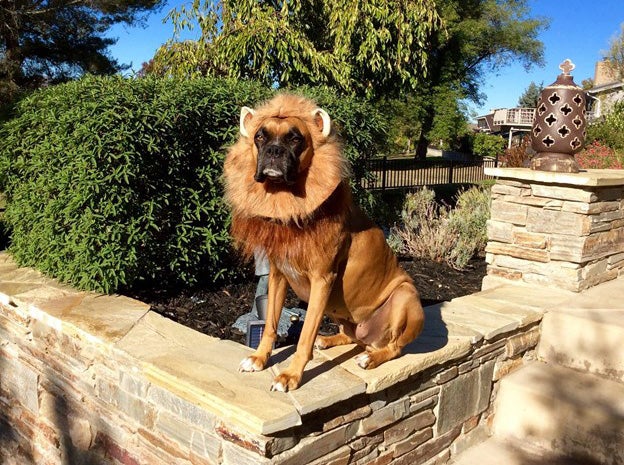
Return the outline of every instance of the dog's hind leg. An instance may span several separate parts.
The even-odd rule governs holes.
[[[269,275],[267,313],[263,335],[256,351],[251,355],[243,359],[239,365],[239,371],[249,372],[250,371],[262,371],[266,366],[272,351],[273,345],[277,337],[277,328],[286,296],[287,288],[287,281],[284,275],[276,267],[271,265]]]
[[[355,361],[361,368],[372,369],[391,359],[398,357],[404,347],[415,339],[422,331],[424,324],[424,314],[418,293],[412,283],[404,283],[395,289],[386,305],[390,305],[389,318],[386,336],[381,340],[368,345],[365,352],[355,357]]]
[[[324,336],[318,335],[315,341],[315,348],[320,349],[325,349],[336,346],[349,344],[357,341],[353,338],[355,327],[356,326],[352,323],[347,322],[340,325],[340,330],[337,334],[328,336]],[[344,325],[350,325],[349,329]]]

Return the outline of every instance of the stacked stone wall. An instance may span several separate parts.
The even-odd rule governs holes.
[[[542,316],[550,308],[567,304],[583,289],[616,277],[624,268],[624,179],[619,172],[567,175],[496,169],[486,173],[501,178],[493,188],[492,215],[488,228],[486,290],[427,308],[424,333],[405,349],[403,355],[373,370],[361,370],[353,360],[359,349],[347,345],[317,353],[307,368],[301,388],[291,393],[268,392],[272,378],[293,353],[287,349],[277,351],[272,358],[274,365],[259,373],[237,373],[237,364],[251,350],[241,345],[205,336],[153,313],[145,304],[118,296],[92,295],[59,285],[30,269],[18,268],[7,254],[0,253],[0,462],[7,465],[102,465],[301,465],[440,465],[489,435],[499,380],[534,357]]]
[[[146,376],[140,362],[96,338],[92,338],[38,312],[22,312],[9,304],[0,307],[0,415],[3,431],[0,443],[0,455],[3,464],[107,464],[230,465],[261,464],[443,464],[454,454],[488,436],[492,402],[498,380],[532,354],[539,337],[538,327],[534,325],[518,329],[497,339],[479,342],[467,356],[430,369],[376,393],[363,393],[345,401],[302,416],[301,425],[268,435],[250,431],[159,386]]]
[[[589,187],[551,184],[513,179],[499,179],[492,189],[491,218],[487,224],[489,241],[486,249],[489,277],[557,287],[578,292],[600,283],[616,278],[624,268],[624,186]]]
[[[356,349],[345,347],[336,360],[319,357],[311,361],[310,375],[297,392],[289,393],[268,392],[274,367],[259,373],[236,373],[237,362],[250,350],[230,341],[221,341],[198,333],[151,312],[145,304],[124,297],[91,295],[61,286],[29,269],[17,268],[6,254],[0,254],[0,463],[7,465],[97,464],[118,465],[377,464],[439,464],[487,436],[499,378],[531,358],[539,338],[539,324],[545,301],[553,302],[551,294],[527,305],[524,293],[505,289],[485,292],[428,308],[424,335],[406,350],[407,354],[371,372],[354,367],[354,375],[341,366],[342,361],[351,359]],[[276,353],[277,364],[287,355]]]

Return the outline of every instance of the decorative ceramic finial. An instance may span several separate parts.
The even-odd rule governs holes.
[[[564,75],[569,75],[571,71],[575,69],[575,64],[569,59],[565,59],[559,66],[559,67],[563,72]]]
[[[571,173],[578,172],[580,168],[573,155],[582,149],[586,133],[585,108],[586,96],[582,89],[574,83],[573,78],[569,73],[576,67],[570,59],[565,59],[559,67],[563,72],[557,76],[556,81],[542,90],[537,105],[532,131],[532,147],[537,153],[531,161],[531,168],[535,170],[564,172]]]

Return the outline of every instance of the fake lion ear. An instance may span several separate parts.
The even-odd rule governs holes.
[[[330,133],[331,129],[331,120],[327,112],[321,108],[317,108],[312,111],[312,115],[316,124],[321,129],[323,137],[328,137]]]
[[[252,118],[255,113],[255,111],[251,108],[245,106],[241,108],[240,121],[240,134],[244,137],[249,137],[249,135],[245,125]]]

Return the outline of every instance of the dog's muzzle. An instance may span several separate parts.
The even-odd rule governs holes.
[[[281,144],[269,144],[262,148],[258,155],[257,169],[253,180],[259,182],[264,182],[267,180],[278,183],[284,182],[288,184],[294,184],[296,175],[298,159],[290,148]]]

